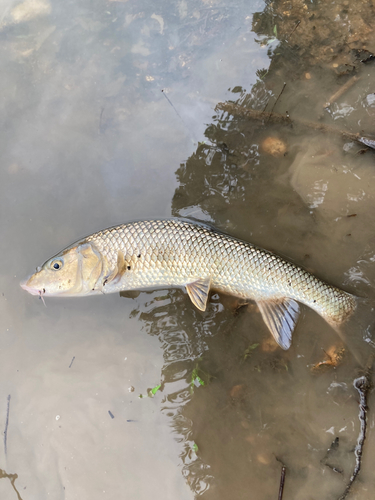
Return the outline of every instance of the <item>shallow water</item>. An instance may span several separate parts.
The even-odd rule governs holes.
[[[374,245],[374,153],[339,135],[321,133],[311,128],[259,122],[213,110],[218,102],[229,100],[246,107],[333,125],[345,131],[371,133],[375,111],[374,65],[363,50],[375,51],[375,42],[369,26],[372,14],[363,2],[325,4],[242,2],[144,2],[98,1],[64,2],[37,0],[22,3],[4,0],[0,11],[1,123],[1,234],[0,427],[4,439],[0,446],[0,499],[15,500],[127,498],[148,499],[277,499],[282,463],[287,467],[284,498],[339,498],[354,468],[354,449],[359,431],[358,396],[352,384],[373,349]],[[358,313],[344,329],[345,346],[335,331],[313,312],[304,308],[290,351],[276,350],[255,306],[237,310],[235,300],[214,294],[205,313],[196,311],[183,290],[146,291],[133,298],[116,295],[76,299],[49,299],[46,306],[19,288],[19,281],[64,246],[93,231],[128,220],[171,216],[193,217],[290,258],[325,279],[362,297]],[[374,396],[370,393],[367,437],[360,476],[349,496],[358,500],[372,499],[374,487]],[[340,365],[312,371],[313,365],[327,359],[324,351],[344,346],[345,354]],[[271,156],[261,144],[271,135],[286,143],[285,155]],[[326,109],[327,100],[355,74],[359,80]],[[339,450],[326,456],[334,438],[339,437]],[[151,389],[161,385],[153,397],[146,397]]]

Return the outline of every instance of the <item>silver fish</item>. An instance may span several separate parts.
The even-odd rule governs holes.
[[[184,286],[194,305],[203,312],[206,308],[209,292],[213,290],[256,302],[263,318],[276,341],[284,349],[290,348],[292,336],[300,311],[299,302],[309,306],[333,326],[343,323],[352,313],[356,307],[356,300],[354,296],[322,281],[302,268],[270,252],[201,224],[178,219],[168,219],[127,223],[97,232],[71,245],[50,259],[20,286],[30,293],[41,296],[79,296],[167,286]]]

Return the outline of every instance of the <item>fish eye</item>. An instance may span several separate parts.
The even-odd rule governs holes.
[[[54,259],[56,260],[51,261],[50,266],[51,269],[56,270],[60,270],[63,266],[63,261],[59,259]]]

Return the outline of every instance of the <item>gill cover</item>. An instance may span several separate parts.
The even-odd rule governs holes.
[[[85,243],[77,246],[77,252],[79,256],[79,271],[81,275],[81,289],[84,294],[94,290],[103,271],[103,261],[100,252],[89,243]]]
[[[50,259],[34,274],[25,282],[20,285],[31,294],[42,294],[46,296],[54,296],[58,295],[73,296],[89,294],[94,292],[97,283],[101,275],[103,266],[101,253],[89,243],[82,243],[66,249],[59,254]]]

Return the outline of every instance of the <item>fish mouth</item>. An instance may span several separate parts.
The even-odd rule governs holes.
[[[27,285],[27,284],[29,280],[27,279],[20,283],[21,288],[22,288],[32,295],[39,295],[39,297],[42,293],[42,291]]]

